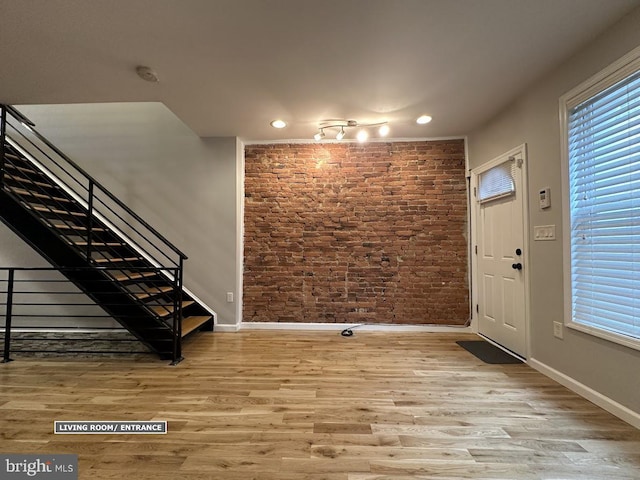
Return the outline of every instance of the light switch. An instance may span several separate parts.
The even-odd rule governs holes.
[[[541,226],[534,226],[534,241],[547,241],[556,239],[555,232],[555,225],[545,225]]]

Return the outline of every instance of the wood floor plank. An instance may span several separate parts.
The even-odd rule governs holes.
[[[456,345],[456,341],[477,338],[469,334],[357,332],[347,339],[334,332],[245,331],[237,333],[205,333],[185,340],[184,361],[174,367],[145,355],[109,359],[69,357],[38,358],[14,355],[15,361],[0,366],[0,451],[7,453],[78,453],[80,479],[95,480],[303,480],[538,479],[543,478],[637,480],[640,469],[640,432],[525,365],[486,365]],[[54,420],[167,420],[167,435],[54,435]]]
[[[328,433],[333,434],[333,433],[356,434],[372,434],[371,424],[365,423],[366,424],[359,423],[314,423],[313,428],[314,433]]]

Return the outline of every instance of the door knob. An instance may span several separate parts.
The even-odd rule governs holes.
[[[520,263],[514,263],[513,265],[512,263],[512,268],[518,270],[522,270],[522,264]]]

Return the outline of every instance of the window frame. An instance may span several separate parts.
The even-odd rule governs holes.
[[[640,351],[640,339],[594,326],[587,325],[574,321],[572,315],[572,269],[571,246],[570,192],[569,173],[569,143],[568,136],[569,114],[570,110],[597,95],[601,92],[640,70],[640,47],[637,47],[626,55],[560,97],[559,103],[561,140],[561,164],[562,198],[563,246],[564,323],[566,327],[586,333],[609,341],[635,349]]]

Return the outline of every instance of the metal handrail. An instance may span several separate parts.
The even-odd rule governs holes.
[[[6,311],[4,361],[10,361],[11,318],[19,315],[12,314],[14,289],[16,271],[56,271],[62,273],[79,270],[90,271],[103,271],[106,281],[116,279],[108,271],[118,271],[131,281],[136,272],[154,271],[163,276],[172,288],[172,317],[168,324],[173,336],[172,349],[174,364],[181,360],[182,296],[184,262],[188,257],[154,228],[36,130],[34,123],[12,106],[0,104],[0,185],[4,189],[3,183],[6,177],[11,182],[4,192],[21,202],[11,185],[16,184],[29,191],[34,189],[23,184],[18,174],[9,173],[21,168],[8,157],[8,152],[13,152],[26,159],[38,173],[49,179],[43,182],[62,189],[76,205],[72,210],[59,203],[64,200],[48,190],[48,185],[31,182],[37,185],[33,198],[48,198],[48,215],[67,227],[77,227],[73,221],[69,221],[55,209],[86,214],[86,246],[84,254],[92,266],[82,267],[0,267],[0,272],[8,271],[8,280],[0,280],[0,284],[8,283],[6,292],[7,296]],[[93,261],[92,247],[94,236],[108,230],[147,260],[154,267],[141,267],[128,264],[130,259],[120,267],[102,267]],[[99,255],[108,255],[115,252],[108,243],[100,244]],[[159,319],[164,317],[154,313],[150,305],[140,302],[148,311]],[[134,295],[128,288],[118,285],[122,293]],[[8,115],[23,126],[24,131],[8,119]],[[68,241],[68,235],[55,231],[57,236]],[[39,220],[52,229],[51,220]],[[18,137],[8,136],[8,126]],[[123,225],[134,235],[120,231]],[[62,306],[73,306],[73,304],[57,303]],[[177,259],[170,254],[169,249],[177,255]],[[160,253],[162,261],[155,259]],[[78,248],[85,243],[77,242]],[[163,306],[155,300],[154,305]]]
[[[6,130],[6,119],[7,109],[0,106],[0,186],[2,186],[4,180],[5,162],[5,152]]]
[[[96,188],[97,187],[107,196],[128,214],[148,230],[169,248],[184,260],[188,259],[187,255],[180,250],[124,203],[66,155],[35,129],[35,123],[30,120],[16,109],[13,106],[0,104],[0,108],[8,113],[25,126],[41,141],[72,167]],[[5,129],[4,125],[6,121],[3,115],[3,132]]]
[[[59,295],[76,295],[81,292],[52,289],[41,290],[30,288],[26,290],[18,288],[20,284],[42,284],[53,283],[75,284],[68,278],[61,279],[51,278],[19,278],[18,274],[22,272],[55,272],[63,274],[73,272],[89,272],[100,271],[105,274],[104,282],[111,283],[110,271],[120,272],[120,268],[94,266],[96,267],[0,267],[0,292],[6,295],[4,301],[0,301],[0,307],[4,307],[5,312],[4,339],[4,345],[1,363],[10,363],[12,323],[13,318],[61,318],[72,318],[76,316],[66,312],[60,315],[51,313],[46,314],[18,314],[14,312],[16,306],[23,307],[28,306],[37,308],[57,305],[63,307],[85,307],[93,305],[100,306],[100,304],[63,301],[53,303],[49,301],[39,302],[16,303],[15,295],[51,295],[55,297]],[[182,321],[181,296],[181,277],[180,268],[173,268],[172,296],[171,303],[156,301],[153,305],[161,307],[172,307],[171,320],[165,324],[171,332],[172,338],[172,352],[174,364],[180,360],[181,348],[180,344]],[[155,272],[162,273],[167,268],[149,267],[127,267],[138,272]],[[104,304],[108,306],[117,306],[130,305],[119,300],[115,296],[114,301]],[[153,289],[138,291],[122,291],[133,298],[135,294],[144,292],[157,293]],[[83,318],[107,318],[111,316],[95,315],[83,313],[77,316]],[[139,302],[151,312],[151,305]],[[140,318],[146,318],[146,314]]]
[[[76,201],[78,206],[86,209],[87,227],[87,247],[84,252],[88,261],[91,261],[92,252],[91,247],[91,241],[94,233],[93,224],[98,223],[95,219],[102,219],[107,220],[107,215],[111,214],[138,235],[141,240],[145,241],[149,246],[145,249],[137,240],[131,240],[131,246],[145,252],[147,259],[157,266],[161,266],[164,263],[156,258],[158,252],[176,266],[182,262],[171,259],[158,245],[154,243],[137,228],[129,223],[124,218],[102,199],[97,196],[93,195],[93,185],[90,181],[88,187],[84,186],[77,178],[71,177],[88,195],[88,204],[84,205],[85,200],[78,200],[80,197],[77,192],[62,180],[58,175],[53,175],[56,179],[54,183],[68,193],[73,192],[70,196]],[[22,186],[25,190],[34,191],[45,196],[41,198],[48,198],[49,203],[53,202],[54,206],[66,211],[66,207],[58,202],[51,194],[47,192],[46,186],[26,185],[17,177],[7,171],[10,164],[3,155],[3,180],[9,179]],[[48,156],[39,146],[33,144],[23,133],[16,130],[16,132],[26,140],[63,172],[67,175],[71,175],[66,169],[53,159]],[[125,242],[129,242],[128,237],[107,224],[106,226]],[[54,219],[67,226],[71,226],[64,216],[57,214]],[[108,212],[106,216],[93,204],[97,202],[101,204]],[[6,193],[20,201],[12,192],[10,188],[6,188]],[[4,146],[16,143],[15,141],[8,141]],[[151,246],[157,253],[152,253],[148,250]],[[50,208],[49,213],[54,213]],[[11,125],[8,121],[6,125]]]

